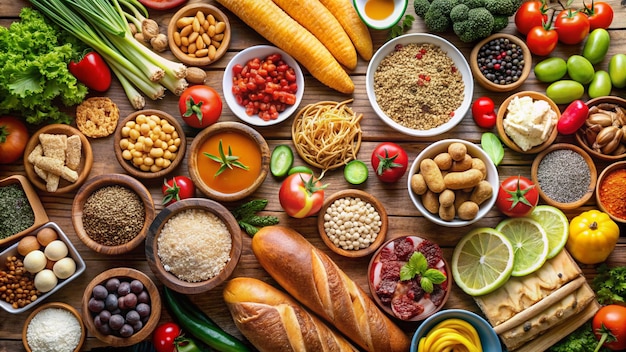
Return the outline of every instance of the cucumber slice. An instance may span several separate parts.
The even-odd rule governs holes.
[[[367,180],[368,176],[368,170],[367,165],[363,162],[359,160],[352,160],[345,166],[344,171],[344,176],[347,181],[353,185],[357,185],[361,184]]]
[[[273,176],[278,177],[283,177],[288,173],[292,166],[294,161],[294,157],[292,149],[287,145],[277,145],[274,149],[271,155],[270,162],[270,170]]]
[[[302,165],[298,166],[295,166],[293,167],[289,170],[288,175],[291,175],[295,173],[304,173],[313,175],[313,170],[306,166]]]

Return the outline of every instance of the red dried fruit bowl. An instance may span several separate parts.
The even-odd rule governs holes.
[[[378,306],[391,317],[403,321],[417,322],[425,319],[439,311],[446,303],[449,297],[453,281],[449,265],[443,257],[440,247],[432,241],[415,235],[406,235],[393,238],[384,243],[371,258],[368,268],[368,283],[371,294]],[[413,253],[418,251],[426,253],[426,259],[432,256],[428,254],[435,252],[435,256],[441,258],[434,264],[429,264],[429,268],[437,269],[446,276],[446,280],[439,285],[434,285],[435,289],[430,294],[424,292],[415,280],[399,281],[399,269],[406,264]],[[404,312],[408,315],[404,316],[397,309],[393,309],[394,302],[402,303],[402,307],[415,307],[413,313]],[[388,300],[382,295],[381,283],[385,285],[391,299],[391,303],[384,303]],[[417,301],[408,297],[405,293],[412,292],[421,298]]]

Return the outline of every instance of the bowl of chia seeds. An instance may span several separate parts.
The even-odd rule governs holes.
[[[470,55],[470,66],[475,80],[483,87],[491,91],[498,92],[505,92],[514,90],[521,86],[528,77],[530,73],[532,64],[532,55],[529,49],[523,40],[513,35],[502,33],[496,33],[480,41],[473,49]]]

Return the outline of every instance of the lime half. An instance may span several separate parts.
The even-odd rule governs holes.
[[[547,205],[540,205],[535,207],[530,215],[531,218],[539,223],[546,232],[548,239],[549,247],[547,259],[550,259],[556,256],[564,247],[567,241],[569,233],[569,221],[563,212],[559,209],[555,207]]]
[[[483,295],[494,291],[508,281],[511,275],[514,263],[514,254],[513,247],[503,234],[491,228],[477,228],[466,234],[456,246],[453,255],[451,265],[453,277],[457,285],[466,293],[473,296]]]
[[[548,238],[546,232],[540,224],[536,221],[526,217],[520,217],[518,218],[511,218],[504,220],[496,226],[496,230],[502,233],[510,242],[513,246],[514,252],[514,262],[512,276],[525,276],[537,270],[544,264],[547,259],[549,247]]]

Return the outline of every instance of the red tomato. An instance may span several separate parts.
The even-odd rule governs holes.
[[[146,6],[146,7],[157,10],[165,10],[170,9],[183,4],[187,2],[187,0],[139,0],[139,2]]]
[[[27,143],[29,139],[29,134],[25,125],[20,119],[8,116],[0,117],[0,164],[7,164],[12,163],[22,157]]]
[[[152,341],[157,352],[176,352],[176,347],[175,342],[176,338],[180,336],[181,332],[180,327],[176,324],[171,322],[167,322],[157,326],[153,333]]]
[[[322,183],[312,175],[307,173],[294,173],[286,178],[281,185],[279,192],[279,200],[281,205],[287,214],[295,218],[302,218],[314,215],[320,210],[324,200],[324,189],[327,185],[322,185]]]
[[[605,306],[599,309],[595,315],[592,322],[593,331],[596,337],[600,340],[600,344],[609,349],[615,351],[626,350],[626,307],[614,304]]]
[[[495,105],[492,99],[488,97],[484,96],[475,100],[473,104],[471,109],[473,118],[477,125],[483,128],[492,128],[495,126],[497,117],[495,111]]]
[[[542,24],[548,22],[547,7],[545,1],[527,1],[522,4],[517,11],[514,18],[516,27],[519,32],[525,35],[535,26],[542,26]]]
[[[371,156],[371,163],[377,177],[383,182],[391,183],[397,181],[405,174],[408,164],[408,158],[407,154],[403,148],[397,144],[390,142],[383,142],[375,148]]]
[[[185,176],[175,176],[169,180],[165,179],[162,188],[162,192],[164,196],[162,204],[166,206],[171,204],[179,200],[195,197],[195,186],[191,179]]]
[[[222,101],[216,90],[206,85],[195,85],[186,89],[181,95],[179,99],[179,111],[184,121],[190,126],[196,128],[204,128],[218,121],[222,112]]]
[[[547,29],[542,26],[534,26],[528,33],[526,38],[526,42],[529,49],[533,54],[541,56],[545,56],[550,54],[555,48],[558,42],[559,37],[557,32],[553,29]]]
[[[614,13],[613,9],[608,3],[604,2],[595,2],[592,0],[591,4],[585,4],[585,8],[582,10],[587,16],[589,20],[590,24],[590,31],[593,31],[594,29],[601,28],[607,29],[611,24],[613,19]]]
[[[528,215],[533,209],[537,205],[539,197],[537,188],[531,180],[522,176],[510,176],[502,182],[499,188],[496,203],[497,208],[506,215],[512,217],[519,217]]]
[[[570,9],[566,9],[557,14],[554,25],[555,29],[558,34],[558,40],[565,44],[571,45],[580,43],[588,36],[590,29],[590,23],[588,17],[583,12]]]

